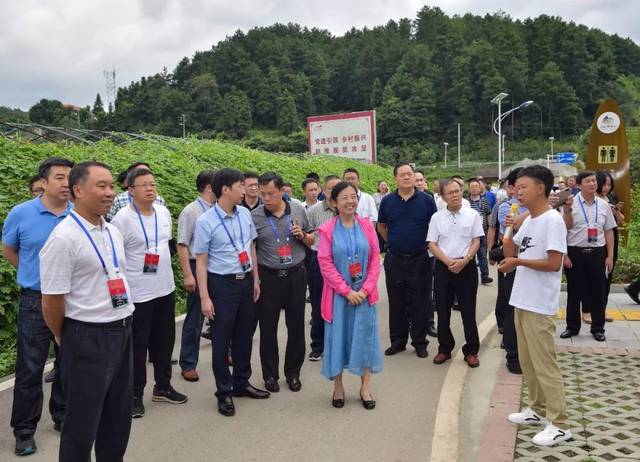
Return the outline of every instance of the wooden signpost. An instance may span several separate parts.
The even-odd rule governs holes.
[[[630,164],[628,154],[628,147],[625,127],[621,112],[617,103],[612,100],[604,100],[600,105],[594,118],[591,129],[586,161],[587,169],[595,171],[606,170],[612,174],[615,184],[615,193],[620,201],[624,203],[623,211],[627,224],[630,219]],[[626,226],[622,226],[620,230],[626,238]]]

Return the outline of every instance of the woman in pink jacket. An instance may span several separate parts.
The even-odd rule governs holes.
[[[344,368],[361,377],[360,398],[365,409],[375,409],[375,403],[369,389],[370,375],[382,370],[382,358],[375,305],[378,299],[377,283],[380,271],[380,257],[378,241],[373,225],[366,219],[359,217],[356,213],[358,201],[356,188],[346,182],[340,182],[332,189],[331,198],[339,213],[337,217],[319,227],[318,261],[324,281],[321,305],[321,310],[325,325],[324,349],[322,374],[329,379],[334,380],[333,407],[340,408],[344,406],[345,394],[342,378]]]

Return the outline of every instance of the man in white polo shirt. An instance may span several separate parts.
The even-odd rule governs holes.
[[[136,308],[133,319],[134,359],[133,405],[132,414],[134,418],[144,417],[143,395],[146,382],[146,368],[147,350],[153,359],[155,385],[153,389],[153,401],[180,404],[187,402],[187,397],[173,389],[171,385],[171,356],[175,339],[175,286],[169,244],[172,235],[171,216],[166,207],[155,203],[157,197],[155,177],[150,170],[136,169],[130,172],[127,178],[128,189],[131,196],[131,203],[116,214],[111,223],[119,229],[122,234],[127,260],[125,271],[131,287],[131,296]]]
[[[347,168],[343,174],[343,180],[348,182],[354,186],[358,192],[358,203],[357,212],[359,216],[367,218],[375,225],[378,220],[378,209],[372,196],[360,189],[360,183],[359,172],[354,168]]]
[[[126,263],[121,233],[116,228],[105,222],[102,217],[110,208],[115,196],[112,176],[107,165],[96,162],[83,162],[75,166],[69,174],[68,185],[75,208],[52,232],[40,253],[40,268],[43,314],[45,321],[60,345],[62,383],[66,399],[66,416],[61,437],[59,461],[86,461],[91,459],[91,450],[95,443],[96,461],[123,461],[131,428],[132,356],[132,336],[131,323],[134,306],[130,297],[131,291],[122,270]]]
[[[455,342],[450,326],[451,310],[455,296],[457,298],[462,318],[466,343],[462,348],[464,359],[471,368],[479,366],[478,354],[480,345],[476,319],[476,304],[478,284],[478,276],[475,257],[480,245],[480,238],[484,236],[482,220],[476,211],[469,207],[462,207],[462,189],[459,183],[452,179],[442,182],[441,193],[447,204],[447,208],[437,212],[432,216],[427,237],[429,249],[436,259],[434,274],[434,287],[438,318],[438,334],[439,350],[433,361],[436,364],[441,364],[450,359]]]

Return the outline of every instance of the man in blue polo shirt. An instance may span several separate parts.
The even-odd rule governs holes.
[[[389,356],[405,350],[409,332],[418,357],[427,358],[427,307],[425,301],[431,292],[431,275],[426,240],[430,219],[437,209],[433,198],[416,190],[414,185],[415,179],[413,167],[405,162],[401,162],[393,168],[397,189],[382,200],[378,217],[378,231],[386,242],[388,251],[384,261],[386,283],[389,302],[389,324],[391,345],[384,353]]]
[[[52,231],[69,213],[72,207],[68,185],[69,173],[74,164],[67,159],[49,158],[39,166],[39,175],[44,181],[44,191],[41,196],[15,206],[9,213],[4,223],[2,236],[4,257],[17,269],[17,281],[20,287],[18,322],[17,355],[14,394],[11,422],[16,440],[15,454],[26,455],[36,452],[34,436],[42,411],[43,399],[42,376],[53,335],[45,323],[42,313],[39,264],[39,253]],[[60,381],[57,377],[53,383],[49,407],[56,431],[61,431],[64,414],[64,400]]]
[[[250,384],[252,340],[258,321],[257,301],[260,296],[260,284],[258,273],[256,251],[253,241],[257,238],[257,233],[249,210],[239,205],[244,197],[243,174],[239,171],[225,167],[215,174],[212,181],[213,192],[219,201],[197,219],[194,244],[197,284],[200,296],[202,314],[211,321],[213,371],[217,388],[218,410],[221,415],[232,416],[236,413],[232,396],[262,399],[269,397],[269,392],[257,389]],[[232,344],[233,375],[228,371],[227,354]]]

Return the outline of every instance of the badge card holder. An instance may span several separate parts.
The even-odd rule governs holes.
[[[144,255],[143,269],[142,270],[143,274],[157,274],[159,265],[158,240],[158,221],[156,209],[153,207],[155,230],[155,254],[149,251],[150,247],[148,238],[142,217],[138,208],[132,200],[133,206],[138,216],[145,240],[147,252]]]

